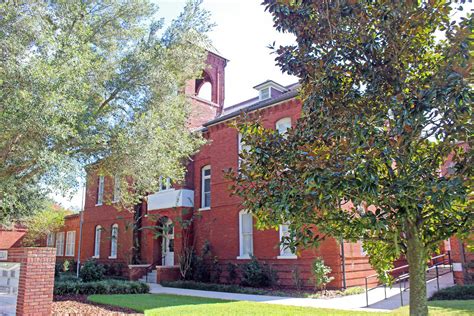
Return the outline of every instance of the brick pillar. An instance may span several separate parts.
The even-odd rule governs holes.
[[[56,251],[55,248],[45,247],[39,247],[35,248],[10,248],[8,251],[8,261],[21,263],[19,284],[16,311],[18,315],[51,315],[51,308],[53,297],[54,277],[55,255]]]

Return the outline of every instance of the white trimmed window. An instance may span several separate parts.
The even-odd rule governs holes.
[[[114,259],[117,258],[117,254],[118,236],[118,224],[113,224],[111,230],[111,242],[110,259]]]
[[[292,126],[290,117],[286,117],[277,121],[275,127],[279,134],[286,134],[288,129],[291,129]]]
[[[95,229],[94,249],[94,258],[99,258],[100,256],[100,250],[101,234],[102,228],[99,224]]]
[[[59,256],[63,256],[64,254],[64,241],[65,233],[63,232],[58,232],[56,235],[56,255]]]
[[[201,209],[207,209],[211,207],[211,167],[212,166],[208,165],[202,168],[201,173]]]
[[[280,244],[280,254],[277,259],[296,259],[297,257],[295,253],[286,245],[282,244]],[[280,243],[284,238],[288,238],[291,235],[288,224],[284,224],[279,226],[279,233]]]
[[[244,210],[239,213],[239,236],[240,250],[238,259],[249,259],[252,254],[253,256],[253,221],[252,214]]]
[[[169,177],[165,178],[166,177],[160,177],[159,182],[160,186],[159,191],[163,191],[170,190],[171,188],[171,179]]]
[[[47,247],[54,247],[55,243],[54,244],[55,238],[54,239],[55,235],[54,233],[48,233],[47,237],[46,242]]]
[[[74,231],[68,231],[66,235],[66,250],[65,255],[68,256],[74,256],[75,248],[75,238],[76,232]]]
[[[113,197],[113,201],[111,202],[115,203],[119,202],[120,198],[120,177],[116,176],[114,178],[114,186]]]
[[[100,176],[98,177],[97,194],[97,198],[96,205],[98,206],[103,204],[104,188],[104,180],[105,182],[104,176]]]

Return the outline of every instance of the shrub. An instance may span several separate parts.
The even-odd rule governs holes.
[[[345,291],[340,291],[338,294],[345,296],[352,295],[360,294],[365,293],[365,289],[361,287],[357,286],[353,287],[351,287],[344,290]]]
[[[201,255],[197,256],[197,254],[194,258],[192,266],[193,276],[193,280],[199,282],[210,282],[211,278],[211,270],[209,262],[211,254],[211,245],[207,240],[201,248]]]
[[[122,273],[124,266],[122,263],[112,263],[108,264],[104,264],[104,274],[105,276],[109,276],[118,277],[122,275]]]
[[[55,278],[59,277],[62,270],[63,265],[61,264],[63,263],[57,262],[55,264],[55,269],[54,274]]]
[[[104,277],[105,269],[103,265],[92,259],[90,259],[85,262],[80,271],[80,277],[84,282],[99,281],[103,279]]]
[[[59,275],[58,282],[78,282],[82,281],[74,274],[68,273],[63,273]]]
[[[431,300],[470,300],[474,299],[474,285],[467,285],[459,286],[461,285],[457,285],[455,286],[443,289],[435,293],[430,299]]]
[[[333,277],[329,277],[328,274],[332,271],[330,267],[326,266],[322,258],[317,258],[313,261],[312,266],[312,273],[314,278],[315,288],[320,290],[324,290],[326,289],[326,285],[334,279]]]
[[[179,281],[163,281],[160,283],[164,286],[178,288],[193,289],[197,290],[212,291],[247,294],[262,295],[270,294],[268,290],[253,288],[245,288],[238,285],[233,284],[231,285],[227,284],[205,283],[190,281],[181,280]]]
[[[238,274],[237,269],[238,271],[238,267],[236,264],[232,263],[229,262],[227,265],[227,271],[228,273],[227,278],[227,282],[231,284],[235,283],[235,281],[237,278]]]
[[[62,270],[64,272],[68,272],[70,268],[70,264],[69,260],[65,260],[63,263]]]
[[[256,287],[265,287],[273,285],[277,282],[277,274],[268,264],[261,264],[253,255],[250,262],[242,265],[241,269],[242,275],[241,285],[245,286]]]
[[[204,259],[202,256],[196,256],[194,261],[193,268],[193,280],[199,282],[209,282],[210,280],[210,268],[208,264]]]
[[[215,283],[220,283],[220,279],[222,271],[222,269],[219,263],[218,258],[219,257],[214,257],[212,262],[212,266],[211,271],[212,271],[210,279],[210,282]]]
[[[299,266],[295,265],[292,271],[292,278],[294,285],[297,290],[301,290],[303,286],[303,280],[301,279],[301,275]]]
[[[83,295],[102,294],[141,294],[149,292],[149,287],[146,283],[115,280],[105,280],[101,281],[87,282],[60,281],[55,283],[54,288],[54,295],[64,295],[79,294]]]

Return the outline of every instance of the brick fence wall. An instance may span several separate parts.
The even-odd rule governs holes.
[[[20,271],[20,276],[16,309],[17,315],[51,315],[51,307],[53,298],[54,276],[55,255],[56,249],[47,247],[36,248],[10,248],[8,251],[8,261],[13,262],[17,262],[21,264]]]

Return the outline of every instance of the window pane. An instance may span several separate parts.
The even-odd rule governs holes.
[[[243,236],[244,244],[243,255],[251,255],[252,253],[252,235],[245,235]]]
[[[209,169],[205,169],[204,172],[204,176],[210,176],[211,174],[211,172],[210,167]]]
[[[251,214],[242,214],[242,232],[245,233],[252,233],[252,218]]]
[[[210,192],[210,181],[211,183],[210,179],[205,179],[204,182],[204,191],[206,192]]]
[[[210,207],[211,203],[211,196],[210,192],[208,192],[204,194],[205,199],[204,202],[204,207]]]

